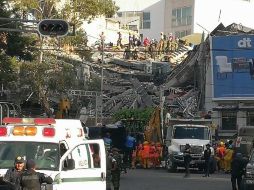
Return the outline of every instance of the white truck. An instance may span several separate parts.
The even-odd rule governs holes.
[[[210,119],[170,119],[166,127],[166,133],[165,144],[167,149],[166,164],[166,169],[170,172],[176,171],[178,167],[184,167],[183,151],[187,143],[191,145],[191,154],[192,160],[190,164],[190,168],[197,168],[200,170],[204,170],[204,152],[206,144],[212,144],[212,133],[210,128],[210,124],[212,123]]]
[[[36,170],[44,173],[52,177],[54,181],[52,185],[47,188],[56,190],[79,189],[91,189],[106,190],[106,154],[103,140],[87,140],[80,120],[44,118],[3,118],[3,124],[5,125],[0,126],[0,174],[1,176],[5,175],[7,169],[13,167],[15,157],[20,156],[27,160],[31,159],[35,160],[37,166]],[[93,158],[93,154],[98,154],[100,158],[99,163],[94,163]]]

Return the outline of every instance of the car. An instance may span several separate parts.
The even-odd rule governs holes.
[[[254,150],[253,147],[251,153],[249,157],[249,161],[246,167],[246,171],[243,179],[243,188],[241,189],[246,190],[253,190],[254,188]]]

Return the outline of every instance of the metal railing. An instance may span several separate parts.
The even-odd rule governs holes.
[[[2,121],[4,117],[17,117],[21,111],[20,107],[17,105],[13,103],[9,102],[0,102],[0,126],[2,123]]]

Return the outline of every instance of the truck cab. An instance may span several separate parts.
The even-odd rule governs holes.
[[[191,120],[187,120],[181,119],[183,120],[175,122],[167,127],[165,142],[167,149],[167,154],[166,167],[168,171],[175,171],[179,167],[184,167],[184,160],[183,153],[185,146],[187,143],[191,145],[191,154],[192,160],[189,166],[193,168],[197,168],[202,171],[204,167],[204,152],[206,144],[211,144],[212,140],[212,134],[209,126],[207,125],[196,124]],[[215,151],[211,148],[213,153]]]
[[[36,162],[36,170],[51,176],[54,181],[53,186],[53,190],[58,190],[75,188],[80,189],[106,189],[106,154],[103,140],[87,140],[84,133],[81,122],[79,120],[65,119],[41,118],[4,118],[3,121],[4,125],[0,126],[0,175],[3,176],[9,168],[13,168],[14,158],[17,156],[22,156],[25,160],[32,159]],[[99,163],[95,163],[93,159],[94,154],[98,154],[100,158]]]

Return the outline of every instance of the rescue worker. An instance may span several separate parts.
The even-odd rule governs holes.
[[[120,186],[120,181],[121,165],[121,161],[122,159],[120,153],[119,155],[119,150],[116,148],[112,148],[112,154],[113,152],[112,157],[113,157],[112,162],[111,177],[112,175],[112,183],[114,187],[114,190],[119,190]]]
[[[157,142],[156,145],[156,152],[155,156],[156,162],[156,167],[160,167],[162,159],[162,148],[161,143]]]
[[[224,162],[225,150],[225,146],[224,142],[220,142],[219,145],[220,146],[218,146],[216,151],[219,159],[218,162],[218,166],[219,170],[223,170],[225,169]]]
[[[241,190],[241,187],[242,177],[244,173],[245,168],[248,162],[248,160],[243,158],[242,154],[240,153],[236,153],[234,158],[231,164],[231,178],[232,190]],[[238,187],[237,189],[236,187],[236,182]]]
[[[142,166],[142,158],[143,144],[140,142],[137,147],[137,160],[138,166]]]
[[[20,177],[23,172],[24,172],[25,167],[25,161],[23,157],[19,156],[18,155],[15,159],[14,164],[14,168],[8,169],[6,173],[3,178],[3,179],[8,185],[11,190],[19,190],[20,188]]]
[[[233,157],[233,152],[234,154],[233,147],[229,145],[228,144],[228,148],[226,148],[224,159],[224,167],[225,173],[230,173],[231,169],[231,164]]]
[[[40,173],[35,171],[36,165],[35,161],[33,160],[28,160],[26,163],[26,168],[27,170],[21,174],[20,179],[21,190],[41,190],[41,184],[43,183],[52,184],[53,182],[52,178],[51,177],[46,175],[47,174]]]
[[[138,149],[136,147],[133,151],[132,155],[132,159],[131,168],[134,169],[136,168],[137,158],[137,153]]]
[[[150,162],[152,167],[155,168],[156,164],[156,147],[154,142],[151,142],[149,153]]]
[[[202,177],[209,177],[210,168],[211,158],[212,150],[211,152],[210,144],[208,144],[207,143],[206,148],[204,152],[205,167],[205,175]]]
[[[191,146],[188,144],[186,144],[185,147],[183,154],[184,154],[184,158],[185,172],[185,176],[183,177],[189,177],[190,173],[189,166],[190,166],[191,158]]]
[[[149,168],[150,168],[150,156],[149,154],[150,150],[150,146],[148,141],[146,141],[143,143],[142,156],[142,164],[144,169]]]

